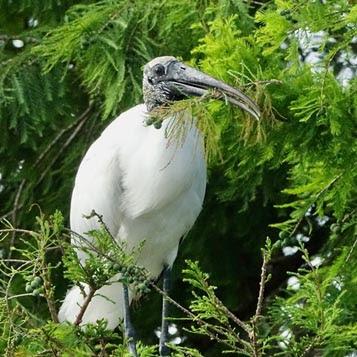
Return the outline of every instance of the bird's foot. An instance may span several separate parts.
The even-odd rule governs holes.
[[[138,356],[136,348],[135,330],[131,322],[130,316],[129,295],[128,288],[124,283],[123,287],[124,307],[124,324],[125,336],[128,340],[128,348],[129,352],[132,357],[136,357]]]
[[[162,342],[160,340],[159,351],[161,357],[165,357],[170,356],[170,350],[167,346],[165,342],[165,344],[160,343]]]
[[[136,346],[136,341],[134,340],[136,339],[130,338],[128,342],[128,348],[129,352],[132,357],[138,357]]]
[[[160,356],[170,356],[170,350],[166,344],[168,341],[168,319],[167,321],[168,315],[169,303],[166,297],[167,296],[163,296],[162,307],[162,321],[160,339],[159,346],[159,350]],[[164,293],[168,295],[170,289],[170,285],[171,269],[168,267],[166,267],[163,272],[163,289]]]

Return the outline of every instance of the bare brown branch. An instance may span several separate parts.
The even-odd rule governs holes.
[[[93,297],[96,291],[96,290],[91,287],[89,287],[89,291],[82,306],[81,307],[80,311],[74,323],[74,325],[79,326],[82,321],[84,314],[89,305],[89,304]]]

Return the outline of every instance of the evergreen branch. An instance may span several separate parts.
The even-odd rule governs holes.
[[[312,204],[320,199],[321,196],[330,188],[342,177],[344,173],[342,172],[334,178],[324,187],[315,195],[311,201],[310,199],[310,203],[295,225],[292,231],[289,236],[289,237],[293,237],[297,231],[303,221],[304,218],[306,214],[309,210]]]
[[[226,333],[219,328],[219,327],[209,323],[201,319],[196,315],[170,297],[168,294],[158,287],[156,283],[149,281],[149,285],[153,288],[172,304],[175,306],[200,325],[205,328],[207,333],[210,337],[218,342],[223,344],[230,348],[235,348],[235,347],[219,336],[226,337]],[[108,255],[101,250],[100,250],[91,242],[85,237],[73,231],[69,230],[71,234],[73,234],[83,242],[94,252],[99,256],[103,257],[109,261],[115,263],[116,261],[114,258]],[[99,221],[104,228],[106,232],[111,238],[112,242],[122,251],[122,249],[115,239],[111,234],[108,228],[102,218],[102,216],[93,210],[90,215],[86,216],[88,219],[93,217],[97,217]],[[143,272],[145,280],[149,274],[148,272]],[[90,301],[90,299],[87,303],[83,304],[84,308],[86,309]],[[240,320],[235,317],[232,313],[230,313],[235,321]],[[74,248],[83,248],[83,246],[76,246],[72,244]],[[245,324],[241,322],[246,330],[248,328]],[[224,308],[223,302],[218,303]],[[242,344],[246,341],[240,340]],[[80,315],[83,317],[84,312]],[[238,340],[240,338],[237,336]]]
[[[164,298],[174,306],[180,310],[186,315],[191,318],[193,322],[196,322],[203,327],[206,328],[206,332],[209,337],[214,340],[230,348],[234,347],[226,341],[220,338],[219,336],[222,335],[222,331],[216,326],[205,321],[201,319],[196,315],[173,299],[153,282],[150,282],[150,286],[160,294]]]
[[[215,298],[216,303],[218,303],[220,309],[234,322],[246,332],[249,334],[251,333],[251,330],[248,324],[245,323],[232,313],[223,303],[215,294],[214,296],[214,300]]]
[[[114,244],[115,245],[122,251],[123,251],[121,246],[118,243],[115,238],[110,231],[107,225],[104,221],[103,219],[103,215],[101,215],[98,213],[93,209],[89,215],[85,215],[83,216],[87,219],[89,219],[93,217],[97,217],[98,221],[100,224],[105,230],[105,231],[111,239]]]

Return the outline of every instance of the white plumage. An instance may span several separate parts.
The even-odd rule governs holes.
[[[194,223],[201,209],[204,197],[206,184],[206,168],[202,137],[194,126],[187,127],[184,140],[179,142],[167,138],[166,131],[172,120],[182,120],[180,114],[174,118],[166,117],[160,129],[144,124],[156,108],[169,105],[188,96],[210,96],[230,102],[259,119],[260,113],[258,106],[242,92],[187,65],[170,56],[164,56],[152,60],[144,67],[143,86],[144,104],[136,106],[121,115],[106,128],[100,137],[89,149],[81,163],[77,175],[72,197],[70,218],[72,230],[81,235],[100,226],[95,217],[89,219],[82,217],[94,211],[102,216],[105,224],[116,239],[124,241],[129,249],[137,247],[144,241],[144,245],[139,254],[137,264],[146,268],[153,278],[157,277],[166,266],[171,266],[175,260],[180,239],[187,233]],[[133,356],[137,356],[129,314],[127,292],[120,283],[114,282],[98,290],[86,309],[81,324],[94,323],[99,319],[107,319],[109,328],[115,328],[125,311],[125,336],[130,337],[129,348]],[[75,322],[85,299],[77,286],[69,291],[59,312],[59,320]],[[160,340],[160,356],[168,355],[167,340],[167,301],[163,300],[162,333]],[[85,253],[79,247],[78,255],[83,263],[86,258]],[[164,277],[164,291],[167,287],[168,276]],[[193,123],[192,118],[186,118],[185,123]],[[74,244],[81,246],[74,236]],[[182,115],[190,115],[187,111]]]
[[[88,150],[79,167],[72,196],[70,218],[72,230],[82,235],[90,230],[98,228],[97,218],[86,219],[82,215],[89,215],[93,209],[100,214],[114,237],[127,242],[128,247],[137,247],[142,240],[146,240],[137,262],[148,270],[153,278],[159,276],[165,265],[171,266],[176,258],[179,241],[193,225],[202,207],[206,184],[206,166],[204,157],[202,137],[194,126],[189,128],[184,141],[178,143],[166,137],[166,128],[171,119],[167,118],[160,129],[144,125],[148,115],[145,104],[141,104],[134,107],[121,115],[110,124]],[[108,319],[108,328],[115,328],[122,316],[122,287],[120,283],[114,283],[98,290],[84,314],[82,324],[93,322],[103,318]],[[85,299],[77,286],[69,291],[59,312],[59,320],[74,322]],[[85,261],[85,254],[79,250],[78,254],[81,260]]]

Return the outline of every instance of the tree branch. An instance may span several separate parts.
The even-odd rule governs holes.
[[[78,314],[74,323],[74,325],[79,326],[82,321],[84,314],[89,305],[89,304],[93,297],[96,291],[95,289],[90,286],[89,287],[89,291],[82,306],[81,307],[79,314]]]
[[[89,114],[92,108],[90,105],[81,116],[81,120],[77,120],[76,122],[77,126],[69,137],[61,147],[43,172],[40,177],[35,184],[35,186],[42,182],[42,181],[49,171],[53,165],[58,159],[60,156],[71,143],[77,135],[85,123],[89,118]]]
[[[62,129],[55,137],[46,147],[41,153],[33,165],[33,168],[37,168],[42,161],[52,148],[57,144],[64,134],[65,134],[70,130],[77,126],[74,137],[70,137],[70,140],[68,139],[65,144],[66,146],[64,149],[63,145],[60,150],[55,157],[47,167],[45,172],[41,175],[40,179],[36,183],[36,185],[41,182],[52,166],[67,146],[71,143],[74,138],[78,133],[78,125],[80,130],[84,123],[88,119],[88,115],[92,109],[92,104],[90,104],[79,117],[76,121],[73,122],[65,128]],[[23,208],[24,203],[19,203],[23,188],[27,180],[23,179],[20,184],[14,201],[14,205],[12,210],[6,213],[0,217],[0,221],[7,217],[11,215],[16,217],[16,214],[19,209]]]

